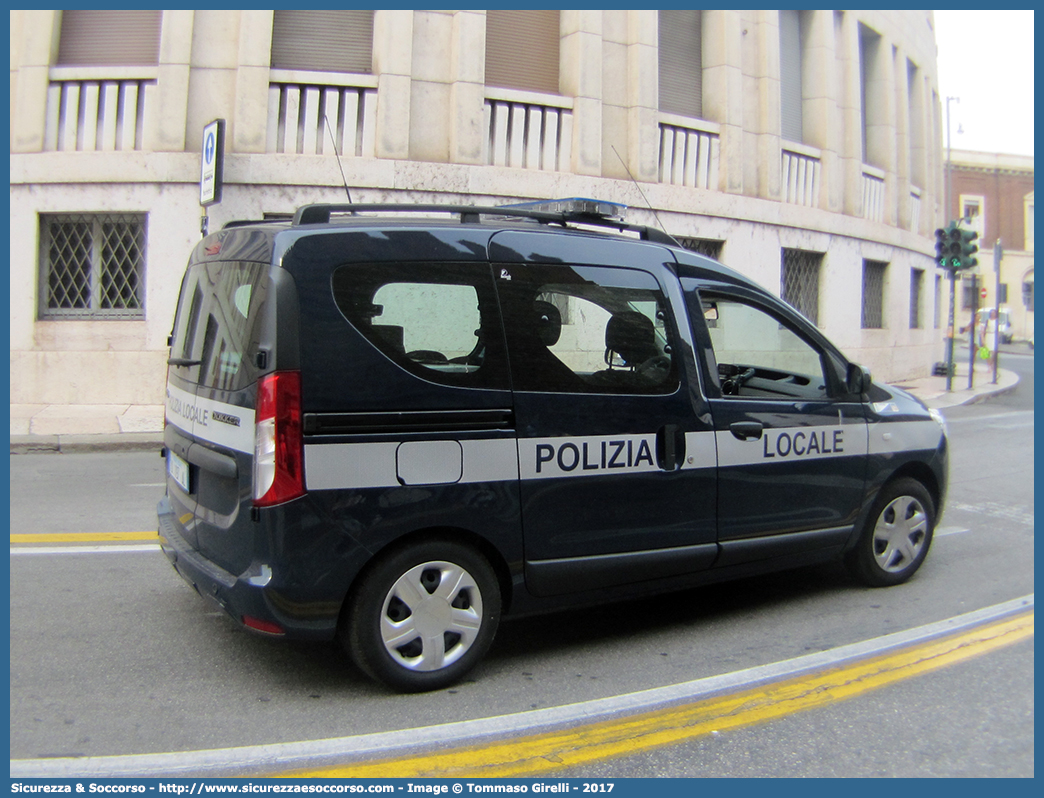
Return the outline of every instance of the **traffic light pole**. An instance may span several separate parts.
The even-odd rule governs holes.
[[[952,382],[954,371],[954,341],[956,329],[955,323],[956,309],[956,270],[948,269],[951,290],[948,316],[947,337],[945,342],[946,356],[946,392],[952,391]]]

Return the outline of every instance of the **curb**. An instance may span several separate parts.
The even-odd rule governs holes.
[[[164,445],[162,432],[140,433],[55,435],[10,435],[10,451],[11,455],[37,453],[74,453],[142,451],[153,451],[158,454]]]

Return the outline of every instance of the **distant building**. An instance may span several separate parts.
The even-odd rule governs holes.
[[[892,380],[926,374],[942,353],[944,279],[935,266],[933,230],[941,224],[944,162],[932,11],[656,10],[511,11],[203,10],[146,11],[11,11],[11,402],[22,406],[112,405],[162,412],[167,337],[185,260],[200,234],[200,155],[203,126],[216,118],[227,120],[224,199],[208,210],[211,231],[230,220],[290,212],[304,203],[345,201],[337,150],[354,201],[497,203],[586,195],[628,204],[630,222],[662,225],[687,246],[708,253],[771,288],[818,324],[849,356]]]
[[[971,228],[978,232],[979,260],[975,291],[968,275],[963,275],[957,297],[957,326],[963,326],[970,320],[973,300],[980,309],[999,306],[1010,310],[1013,334],[1016,339],[1026,339],[1032,335],[1034,327],[1034,253],[1033,235],[1034,191],[1034,157],[955,150],[951,154],[951,211],[946,219],[969,218]],[[994,269],[994,244],[1000,240],[1004,255],[1000,263],[999,300],[997,294],[998,277]],[[980,295],[983,288],[986,293],[985,299]]]

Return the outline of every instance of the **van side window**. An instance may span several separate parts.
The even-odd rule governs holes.
[[[822,354],[788,325],[758,306],[730,298],[702,295],[702,309],[712,348],[707,354],[712,383],[716,377],[723,397],[745,397],[823,399],[828,397],[828,381],[825,375]]]
[[[666,394],[678,388],[678,373],[671,341],[674,337],[665,299],[654,277],[644,272],[624,268],[514,265],[494,271],[501,274],[498,284],[510,352],[513,384],[517,390],[589,393]]]
[[[500,333],[488,266],[440,264],[436,270],[425,264],[348,264],[333,272],[332,285],[335,302],[346,319],[386,356],[411,372],[437,382],[472,387],[506,387],[506,377],[493,375],[497,368],[490,368],[491,351],[500,352]]]

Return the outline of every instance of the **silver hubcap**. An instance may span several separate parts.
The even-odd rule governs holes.
[[[873,537],[874,555],[879,566],[884,570],[890,572],[900,571],[911,565],[925,546],[928,529],[928,518],[923,506],[916,498],[909,496],[900,496],[890,502],[878,518]]]
[[[381,619],[381,635],[387,651],[400,665],[415,671],[433,671],[447,666],[460,659],[474,643],[482,623],[482,604],[480,592],[473,577],[460,566],[445,561],[434,561],[418,565],[405,573],[395,582],[385,599]]]

